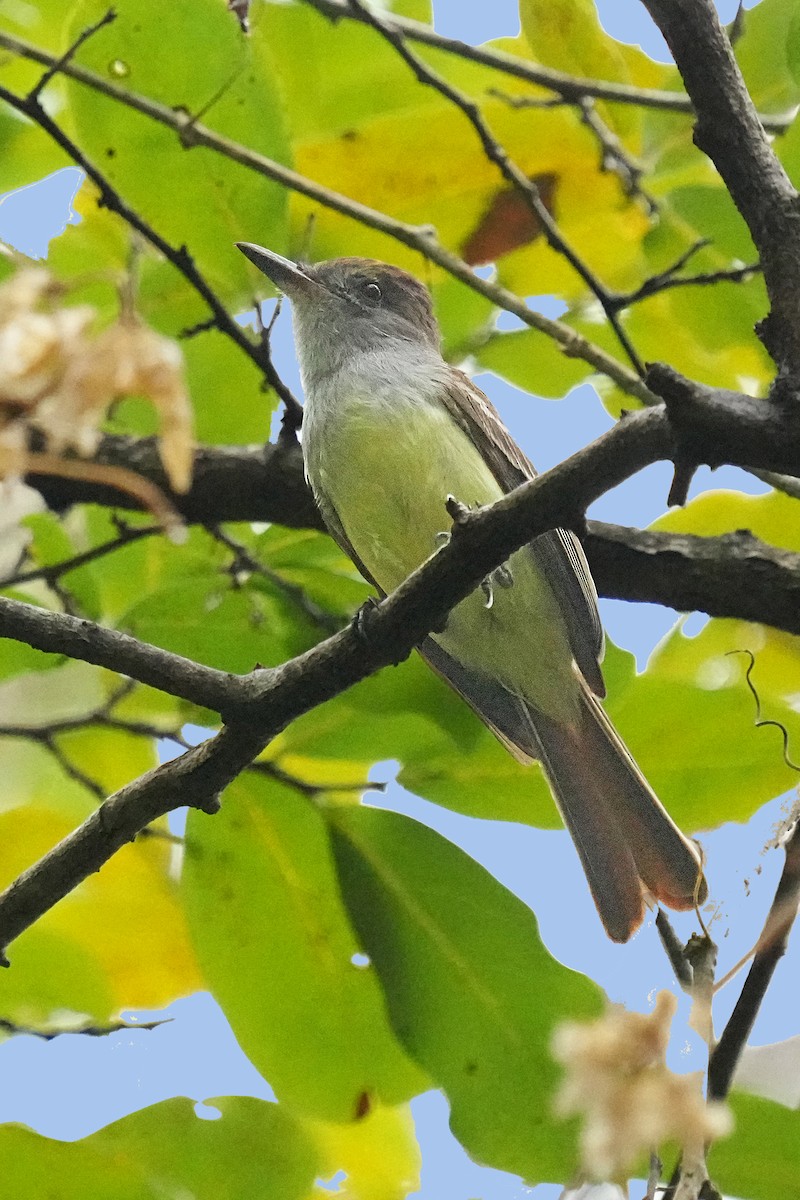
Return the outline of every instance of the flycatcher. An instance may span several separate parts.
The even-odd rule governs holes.
[[[412,275],[392,266],[363,258],[340,258],[311,266],[299,265],[256,245],[238,242],[238,247],[290,300],[305,397],[302,445],[307,476],[331,535],[381,593],[390,592],[441,545],[448,493],[469,505],[488,505],[536,474],[485,395],[461,372],[442,360],[438,327],[427,290]],[[424,659],[457,691],[517,759],[541,763],[582,862],[601,920],[613,941],[626,941],[642,922],[646,896],[677,909],[689,909],[705,895],[700,853],[675,825],[647,783],[598,702],[605,692],[600,666],[604,644],[594,588],[579,541],[568,531],[554,530],[526,545],[451,612],[445,630],[430,635],[419,649]]]

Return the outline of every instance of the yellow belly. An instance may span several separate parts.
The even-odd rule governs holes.
[[[451,522],[444,504],[449,493],[468,506],[488,504],[502,496],[502,490],[470,440],[444,410],[427,405],[399,406],[397,411],[382,409],[378,420],[371,405],[351,405],[325,428],[325,452],[312,483],[330,500],[360,560],[384,590],[390,592],[439,547],[439,534],[449,529]],[[495,585],[490,609],[480,588],[454,609],[443,632],[434,638],[457,661],[494,678],[556,719],[569,720],[575,713],[579,698],[566,626],[550,584],[538,569],[526,548],[508,560],[514,583],[506,589]]]

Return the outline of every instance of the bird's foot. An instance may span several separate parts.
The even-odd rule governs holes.
[[[379,601],[374,597],[370,596],[365,599],[352,618],[352,626],[355,634],[362,641],[368,640],[370,624],[374,617],[379,607]]]
[[[480,585],[485,597],[485,607],[488,611],[494,606],[494,591],[495,585],[506,590],[514,584],[513,575],[507,564],[502,564],[483,580]]]

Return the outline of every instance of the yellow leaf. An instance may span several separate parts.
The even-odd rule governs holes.
[[[344,1125],[308,1121],[303,1124],[318,1147],[321,1160],[319,1175],[324,1180],[329,1180],[342,1170],[346,1177],[333,1193],[327,1188],[315,1188],[308,1200],[322,1200],[332,1194],[342,1200],[402,1200],[420,1187],[421,1154],[416,1138],[410,1109],[404,1105],[397,1107],[377,1107],[362,1120]]]
[[[174,847],[162,837],[143,837],[124,849],[47,913],[10,947],[11,969],[0,984],[0,1014],[16,1021],[46,1024],[60,1010],[71,1009],[103,1022],[126,1008],[159,1008],[203,985],[187,936],[184,919],[168,869]],[[75,825],[41,801],[0,815],[0,886],[5,886],[70,832]]]
[[[361,123],[338,136],[302,143],[296,147],[297,169],[323,184],[404,221],[433,224],[442,243],[457,250],[468,241],[499,194],[509,186],[481,151],[476,133],[459,110],[442,100],[400,113],[389,113]],[[599,171],[598,145],[574,113],[561,110],[514,110],[499,99],[483,101],[482,110],[494,134],[526,176],[553,176],[553,205],[561,229],[592,266],[605,273],[609,284],[625,278],[639,255],[639,244],[650,224],[641,207],[626,200],[617,177]],[[295,195],[291,205],[298,244],[310,212],[316,212],[312,252],[315,259],[357,253],[387,259],[418,273],[422,266],[419,255],[377,232],[358,225]],[[503,280],[522,294],[554,290],[565,296],[584,294],[585,288],[573,271],[539,240],[505,258]],[[599,225],[615,234],[597,239]],[[434,281],[442,273],[427,267]],[[592,197],[591,213],[587,213],[586,197]]]

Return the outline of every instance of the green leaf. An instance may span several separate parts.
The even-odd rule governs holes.
[[[795,9],[788,28],[786,49],[787,55],[787,64],[795,83],[800,87],[800,10]]]
[[[528,329],[505,333],[495,333],[477,352],[477,361],[481,367],[493,372],[515,386],[535,395],[552,398],[561,398],[574,386],[586,379],[592,372],[592,367],[581,359],[567,357],[554,340],[538,330]]]
[[[147,837],[122,850],[18,938],[10,947],[11,969],[0,978],[0,1014],[18,1023],[45,1026],[61,1023],[68,1010],[102,1023],[115,1017],[125,1008],[159,1008],[203,986],[189,941],[174,882],[169,877],[171,845],[159,837]],[[0,887],[5,887],[69,833],[96,805],[96,799],[68,778],[41,746],[16,740],[3,746],[4,775],[17,807],[0,815]]]
[[[29,672],[51,670],[61,665],[62,657],[54,654],[47,654],[35,649],[24,643],[14,641],[8,638],[2,638],[0,642],[0,681],[13,676],[23,675]],[[13,598],[26,600],[29,598],[18,594],[12,594]]]
[[[797,32],[797,6],[795,0],[762,0],[759,4],[741,14],[743,31],[735,46],[735,53],[749,91],[758,109],[767,113],[785,110],[800,101],[800,83],[793,74],[790,62],[791,47],[796,46]]]
[[[593,0],[520,0],[520,13],[523,31],[536,61],[546,66],[589,78],[599,78],[628,82],[629,76],[621,46],[602,29]]]
[[[712,1180],[725,1194],[767,1200],[785,1200],[796,1195],[800,1176],[800,1113],[767,1100],[735,1093],[728,1099],[736,1120],[734,1132],[727,1138],[714,1145],[709,1155],[709,1170]]]
[[[358,947],[339,895],[325,824],[316,806],[296,791],[252,774],[240,779],[226,791],[222,812],[212,820],[190,812],[183,886],[192,936],[211,987],[245,1052],[271,1083],[281,1101],[300,1112],[328,1121],[351,1122],[370,1100],[394,1105],[425,1089],[426,1079],[406,1058],[390,1030],[374,970],[352,963]]]
[[[130,608],[124,618],[124,627],[136,637],[211,666],[238,673],[247,673],[260,664],[268,667],[283,662],[313,645],[316,638],[309,621],[298,617],[291,603],[282,597],[267,594],[258,586],[234,588],[222,574],[209,571],[200,576],[189,574],[160,588]]]
[[[429,102],[436,103],[436,93],[421,88],[408,68],[377,32],[355,21],[332,22],[303,4],[264,3],[252,11],[252,38],[258,50],[271,60],[286,107],[287,118],[295,143],[322,136],[345,136],[367,118]],[[429,4],[413,6],[429,10]]]
[[[0,1125],[0,1153],[3,1159],[5,1187],[18,1200],[85,1200],[89,1197],[102,1197],[106,1200],[164,1200],[192,1195],[193,1200],[253,1200],[256,1179],[259,1200],[304,1200],[316,1173],[317,1155],[312,1142],[300,1125],[276,1105],[247,1097],[226,1097],[208,1102],[222,1111],[219,1120],[200,1119],[195,1115],[193,1102],[185,1098],[171,1099],[127,1117],[78,1142],[68,1143],[46,1138],[18,1125]]]
[[[404,816],[376,809],[351,807],[328,810],[344,898],[363,946],[378,972],[395,1030],[413,1057],[448,1094],[453,1132],[477,1161],[523,1175],[528,1182],[560,1177],[570,1168],[574,1129],[554,1120],[551,1103],[559,1075],[549,1049],[554,1028],[563,1019],[593,1017],[600,1011],[601,993],[588,979],[558,964],[542,946],[533,914],[486,871],[439,834]]]
[[[746,821],[762,804],[796,783],[796,775],[785,763],[778,733],[755,728],[755,705],[744,679],[749,659],[738,651],[752,649],[757,663],[753,678],[767,715],[783,722],[789,731],[790,747],[800,735],[800,716],[793,710],[791,696],[799,690],[797,639],[742,622],[714,620],[696,637],[686,637],[680,622],[652,655],[646,671],[609,705],[609,713],[659,796],[681,827],[688,831],[717,827],[728,820]]]
[[[71,163],[62,150],[38,127],[26,122],[9,108],[4,106],[0,110],[0,144],[3,148],[2,163],[0,167],[0,194],[12,191],[36,182]],[[2,81],[6,83],[4,72]]]
[[[284,248],[287,195],[281,187],[231,161],[202,149],[184,150],[175,132],[79,83],[67,85],[79,144],[103,169],[123,197],[177,248],[185,244],[226,304],[245,307],[249,298],[251,273],[233,245],[257,219],[259,240]],[[234,17],[216,0],[196,0],[189,13],[183,5],[163,5],[157,0],[124,0],[116,6],[118,18],[81,47],[77,59],[97,72],[172,107],[180,106],[191,114],[208,112],[208,120],[221,135],[245,142],[270,158],[288,161],[289,151],[271,64],[240,31]],[[71,7],[70,40],[103,14],[105,0],[83,0]]]

